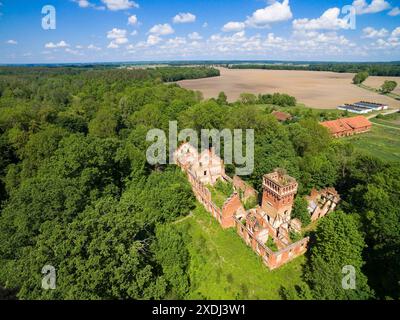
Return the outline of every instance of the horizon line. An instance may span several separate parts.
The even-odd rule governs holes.
[[[261,60],[257,59],[253,60],[235,59],[195,59],[191,60],[139,60],[117,61],[83,62],[53,62],[45,63],[47,62],[5,63],[0,63],[0,67],[9,66],[38,66],[61,65],[88,65],[95,64],[100,65],[123,64],[160,64],[183,63],[205,63],[226,64],[230,62],[235,62],[242,63],[246,62],[263,63],[271,62],[280,63],[356,63],[363,64],[396,63],[400,63],[400,60],[374,60],[369,61],[351,60]]]

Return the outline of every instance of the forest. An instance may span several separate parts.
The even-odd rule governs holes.
[[[306,63],[301,65],[291,64],[234,64],[228,67],[234,69],[257,69],[280,70],[291,70],[314,71],[328,71],[340,73],[352,73],[367,72],[371,76],[400,76],[400,62],[386,63],[338,63],[331,62],[333,63]]]
[[[184,174],[174,165],[152,166],[146,162],[146,151],[150,143],[145,141],[148,130],[155,128],[167,130],[169,120],[177,120],[180,128],[255,129],[255,169],[252,176],[242,177],[260,191],[263,175],[278,167],[282,168],[297,179],[300,185],[293,214],[307,225],[306,206],[303,197],[313,188],[336,187],[343,199],[338,211],[322,220],[315,230],[310,231],[311,247],[303,267],[304,286],[285,286],[280,293],[282,299],[400,299],[400,293],[400,167],[398,162],[389,162],[356,151],[349,141],[333,140],[319,122],[323,114],[296,110],[296,117],[289,123],[279,123],[271,113],[275,101],[294,101],[285,95],[260,96],[255,106],[249,97],[230,104],[222,92],[217,99],[204,100],[201,93],[183,89],[170,81],[218,75],[218,70],[205,67],[176,67],[127,70],[121,69],[21,67],[0,68],[0,296],[11,292],[17,299],[186,299],[193,289],[188,270],[192,258],[184,240],[188,235],[173,223],[189,215],[197,204]],[[57,290],[41,289],[42,267],[53,264],[57,271]],[[357,271],[357,286],[355,290],[342,290],[342,267],[351,264]]]

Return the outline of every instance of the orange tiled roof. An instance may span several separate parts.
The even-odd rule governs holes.
[[[288,113],[283,112],[279,111],[275,111],[271,113],[276,117],[276,119],[279,121],[286,121],[292,119],[292,116]]]
[[[372,126],[372,123],[366,118],[362,116],[355,116],[357,117],[348,118],[344,118],[336,120],[323,122],[320,124],[329,129],[332,134],[336,134],[339,133],[353,130],[365,127]]]
[[[372,124],[368,119],[363,116],[357,116],[355,117],[344,119],[347,123],[350,126],[354,129],[362,128],[365,127],[372,126]]]

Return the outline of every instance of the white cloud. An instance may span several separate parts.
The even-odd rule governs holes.
[[[400,27],[398,27],[392,31],[391,36],[392,37],[400,37]]]
[[[126,49],[131,51],[132,53],[133,51],[135,48],[136,47],[132,44],[131,44],[127,46]]]
[[[79,7],[84,8],[92,7],[94,5],[89,2],[90,1],[84,0],[75,0],[74,2],[78,3]]]
[[[71,48],[67,48],[66,47],[65,52],[69,53],[73,55],[83,55],[82,53],[76,50],[70,49]]]
[[[363,29],[363,37],[366,38],[380,38],[385,37],[387,36],[389,32],[384,28],[377,30],[372,27],[367,27]]]
[[[119,48],[119,46],[113,42],[109,42],[111,43],[106,47],[110,49],[115,49]]]
[[[399,46],[400,48],[400,43],[399,38],[392,37],[387,40],[382,39],[378,39],[375,43],[372,44],[371,49],[372,50],[377,50],[375,49],[382,50],[398,50]]]
[[[241,22],[229,22],[223,26],[222,31],[225,32],[236,32],[244,30],[246,26],[245,23]]]
[[[203,38],[199,33],[195,32],[191,33],[188,36],[189,39],[192,40],[202,40]]]
[[[131,15],[128,19],[128,24],[131,25],[136,25],[138,22],[137,16],[135,15]]]
[[[132,31],[130,35],[133,36],[134,36],[138,35],[138,31],[137,30],[133,30],[135,31]]]
[[[331,8],[326,10],[321,17],[314,19],[310,19],[306,18],[302,19],[297,19],[293,21],[293,28],[297,30],[329,30],[346,29],[351,28],[347,20],[339,18],[340,13],[341,13],[339,8]]]
[[[181,46],[186,44],[187,42],[185,38],[181,37],[175,37],[177,38],[170,39],[167,41],[163,47],[164,48],[176,48],[181,47]]]
[[[71,0],[76,3],[77,3],[80,8],[93,8],[99,10],[105,10],[105,7],[103,6],[97,6],[89,1],[87,0]]]
[[[282,3],[277,1],[268,6],[263,9],[260,9],[254,12],[252,16],[247,18],[246,24],[250,26],[257,27],[266,27],[272,23],[290,20],[293,17],[289,3],[289,0],[284,0]]]
[[[192,23],[196,21],[196,17],[194,14],[190,13],[180,13],[173,18],[173,23],[177,24],[182,23]]]
[[[134,8],[139,8],[139,6],[136,2],[128,0],[101,0],[106,6],[108,9],[113,11],[124,10]]]
[[[400,15],[400,8],[398,7],[396,7],[392,9],[388,14],[388,15],[392,16],[396,16]]]
[[[292,35],[283,37],[278,34],[271,32],[264,36],[261,32],[256,34],[247,34],[244,30],[230,34],[218,33],[206,38],[195,40],[190,38],[198,38],[189,34],[185,37],[176,37],[165,40],[161,35],[150,34],[146,40],[140,42],[135,45],[126,46],[130,53],[135,53],[137,59],[144,56],[154,60],[163,59],[170,59],[178,57],[183,58],[199,59],[199,57],[206,59],[229,59],[248,58],[249,60],[257,58],[264,59],[268,57],[272,59],[285,59],[290,60],[295,56],[299,59],[308,60],[321,59],[322,57],[326,59],[344,59],[345,57],[364,56],[368,50],[358,46],[342,35],[334,31],[323,32],[302,30],[295,30]]]
[[[127,33],[128,32],[124,29],[113,28],[112,30],[107,32],[107,37],[108,39],[112,39],[125,38]]]
[[[17,45],[19,43],[15,40],[9,39],[11,40],[6,41],[7,44],[13,45]]]
[[[92,44],[91,44],[87,47],[89,50],[100,51],[101,49],[101,48],[96,46]]]
[[[69,44],[68,44],[64,41],[63,40],[57,43],[50,42],[50,43],[45,44],[45,48],[51,49],[60,48],[64,48],[69,47]]]
[[[126,38],[118,38],[113,41],[113,42],[118,45],[124,44],[128,42],[128,39]]]
[[[153,46],[161,42],[162,40],[162,38],[157,35],[149,35],[147,40],[147,44],[151,46]]]
[[[159,24],[154,26],[149,30],[149,34],[150,33],[157,35],[167,35],[172,34],[175,32],[173,28],[168,24]]]
[[[128,42],[127,35],[127,30],[123,29],[113,28],[112,30],[107,32],[107,38],[112,40],[108,47],[108,48],[112,48],[114,49],[119,47],[119,45],[125,44]]]
[[[208,27],[208,23],[206,22],[204,22],[202,26],[203,28],[207,28]]]
[[[369,5],[366,0],[355,0],[352,5],[355,7],[357,15],[358,14],[364,14],[377,13],[385,10],[390,9],[391,6],[387,1],[383,0],[373,0]]]

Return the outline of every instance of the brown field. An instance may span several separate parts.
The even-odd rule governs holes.
[[[220,77],[192,80],[186,80],[178,82],[182,87],[193,90],[198,90],[202,92],[205,98],[217,97],[220,91],[224,91],[227,95],[230,102],[234,101],[238,99],[240,94],[245,92],[257,94],[276,93],[274,92],[286,93],[296,97],[299,102],[313,108],[329,109],[333,109],[345,103],[353,103],[361,100],[384,103],[388,104],[392,107],[400,107],[400,102],[390,98],[358,87],[352,84],[353,74],[344,74],[328,72],[296,71],[254,70],[236,70],[220,68],[221,73]],[[377,77],[372,77],[379,80],[384,79]],[[400,85],[400,77],[396,80]]]
[[[367,86],[378,89],[382,86],[385,80],[389,80],[396,81],[398,85],[394,91],[392,92],[400,95],[400,77],[370,77],[363,83]]]

